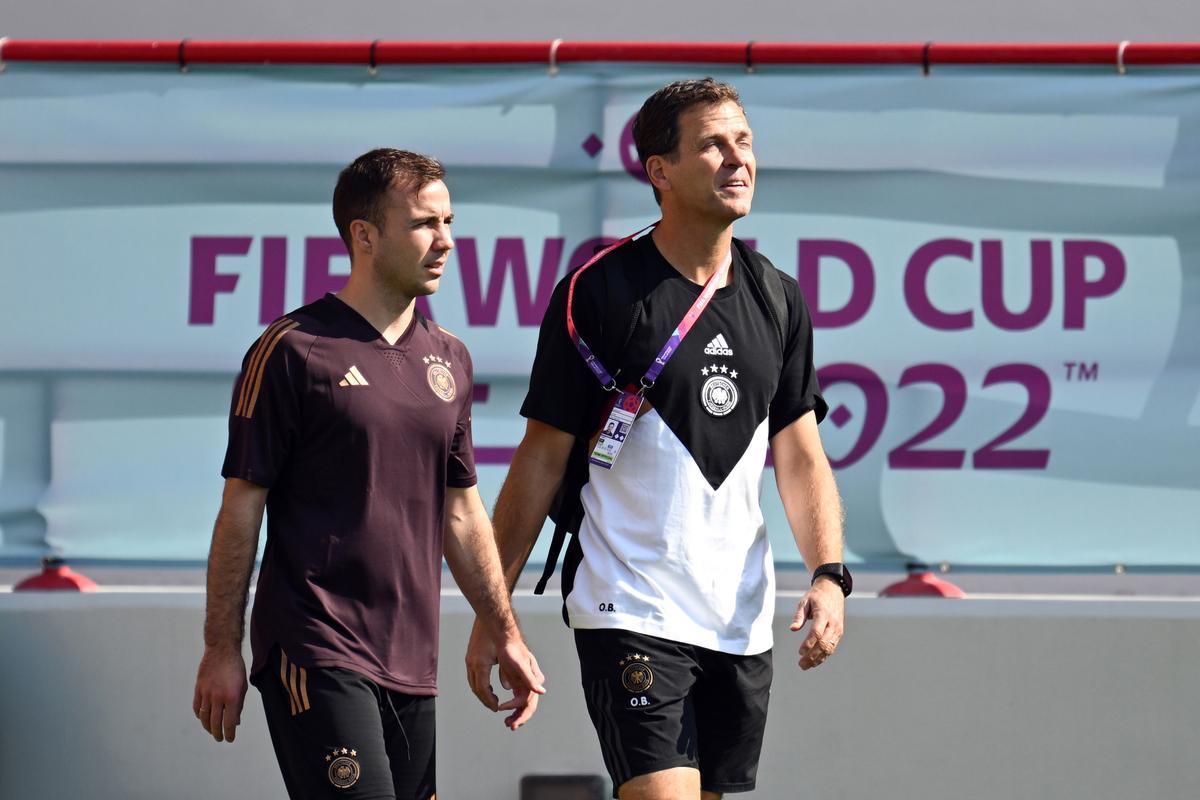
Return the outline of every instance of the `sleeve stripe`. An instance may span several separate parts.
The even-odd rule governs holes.
[[[290,321],[285,317],[277,320],[270,325],[260,337],[252,352],[251,356],[244,371],[244,377],[237,404],[236,413],[239,416],[243,415],[243,411],[248,393],[248,387],[251,382],[251,376],[257,367],[263,350],[267,342],[278,328]]]
[[[253,388],[244,410],[241,415],[248,419],[252,417],[261,387],[262,379],[268,359],[278,343],[288,331],[298,327],[299,323],[289,320],[287,324],[277,330],[270,342],[262,352],[262,357],[253,372]],[[246,379],[248,382],[251,376],[247,374]],[[246,386],[242,385],[244,391]]]

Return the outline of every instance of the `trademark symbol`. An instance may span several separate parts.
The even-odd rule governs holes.
[[[1098,380],[1099,374],[1099,366],[1098,362],[1078,362],[1071,361],[1063,363],[1066,371],[1066,380],[1080,382],[1094,382]]]

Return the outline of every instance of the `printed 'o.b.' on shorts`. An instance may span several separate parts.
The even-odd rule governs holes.
[[[613,785],[614,798],[620,786],[634,777],[676,767],[698,768],[703,790],[726,793],[754,790],[773,673],[771,652],[747,656],[734,655],[622,630],[574,630],[586,702]]]

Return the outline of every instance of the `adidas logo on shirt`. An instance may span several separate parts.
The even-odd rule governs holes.
[[[708,355],[733,356],[734,354],[726,340],[722,334],[718,334],[705,346],[704,353]]]
[[[368,386],[369,384],[365,378],[355,365],[352,365],[338,385],[342,387],[353,386]]]

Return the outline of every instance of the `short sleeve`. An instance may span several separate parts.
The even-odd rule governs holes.
[[[467,378],[466,385],[460,388],[460,401],[459,413],[446,465],[446,485],[451,488],[467,488],[478,484],[473,446],[472,425],[473,384],[473,366],[468,352],[463,348],[458,358],[465,367]]]
[[[578,437],[588,438],[593,432],[606,394],[587,366],[567,331],[566,314],[568,278],[560,282],[552,297],[542,321],[528,392],[520,412],[522,416],[541,422]],[[573,321],[583,337],[594,350],[600,351],[600,342],[597,306],[594,296],[595,282],[580,279],[577,286],[572,311]]]
[[[770,405],[769,416],[769,436],[773,436],[809,411],[815,412],[817,423],[823,420],[827,411],[827,404],[821,395],[814,364],[812,323],[808,308],[797,283],[785,276],[784,284],[789,310],[789,328],[785,345],[780,380]]]
[[[273,324],[250,349],[243,361],[242,369],[234,385],[229,422],[229,439],[221,476],[239,478],[269,488],[276,482],[292,450],[300,420],[300,398],[305,380],[304,355],[296,348],[301,334],[294,333],[297,323],[285,317]]]

